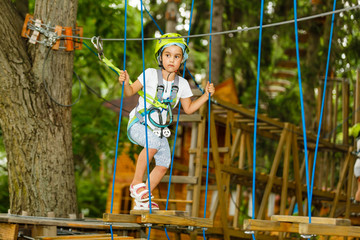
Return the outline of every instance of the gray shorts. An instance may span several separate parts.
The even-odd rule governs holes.
[[[155,162],[157,166],[169,167],[171,159],[170,149],[169,144],[167,138],[163,137],[164,138],[160,138],[153,133],[149,128],[147,128],[148,140],[148,148],[151,149],[155,149],[158,151],[157,152],[154,156]],[[128,133],[132,139],[133,140],[139,145],[145,148],[146,147],[146,143],[145,126],[138,122],[134,124],[133,124],[128,131]],[[151,159],[148,160],[151,161]]]
[[[360,158],[358,158],[355,163],[354,168],[354,174],[356,178],[360,177]]]

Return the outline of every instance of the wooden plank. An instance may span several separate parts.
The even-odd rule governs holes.
[[[216,150],[220,153],[228,153],[229,151],[229,147],[220,147]],[[189,153],[192,154],[196,153],[197,149],[189,149]],[[212,148],[210,148],[209,151],[212,152],[213,152]],[[207,148],[203,150],[205,151],[203,152],[207,152]]]
[[[64,236],[48,237],[38,237],[38,239],[45,240],[57,240],[74,239],[90,239],[104,237],[111,237],[111,234],[87,234],[85,235],[68,235]],[[117,234],[113,234],[114,237],[118,236]]]
[[[106,222],[111,222],[128,223],[140,223],[140,217],[135,215],[123,214],[116,214],[104,213],[103,216],[103,221]]]
[[[189,216],[189,212],[185,211],[171,210],[154,210],[153,209],[152,214],[164,215],[169,216],[178,216],[187,217]],[[149,211],[150,210],[132,210],[131,209],[130,214],[135,215],[150,214]]]
[[[244,222],[243,226],[243,230],[250,231],[268,231],[281,232],[285,232],[298,233],[299,231],[299,224],[297,223],[293,223],[281,222],[265,220],[253,219],[245,219]]]
[[[93,240],[113,240],[111,239],[118,240],[128,239],[132,239],[134,240],[134,237],[128,236],[121,236],[113,237],[113,239],[110,235],[110,237],[106,237],[92,238],[89,239]],[[78,238],[73,238],[76,239]]]
[[[142,214],[141,217],[141,221],[142,223],[163,224],[187,226],[205,227],[206,228],[213,227],[213,220],[208,218],[185,217],[175,216],[163,215],[153,214]]]
[[[201,115],[199,114],[189,114],[191,115],[185,114],[180,114],[179,118],[179,122],[200,122],[201,120]],[[177,114],[173,116],[173,122],[177,122]]]
[[[34,225],[53,226],[62,227],[77,228],[88,229],[92,229],[109,230],[110,228],[109,224],[105,223],[101,220],[92,219],[78,220],[72,220],[64,218],[56,218],[56,219],[45,217],[38,217],[24,216],[4,214],[0,214],[0,223],[8,223]],[[136,223],[131,223],[125,222],[127,223],[115,223],[112,225],[113,229],[118,230],[124,229],[127,230],[138,230],[142,226]]]
[[[171,178],[171,183],[191,184],[197,184],[198,178],[199,177],[193,176],[180,176],[182,175],[174,176],[174,174]],[[165,175],[162,179],[161,182],[169,182],[170,177],[169,175]]]
[[[300,224],[299,225],[299,232],[300,234],[309,235],[317,235],[334,236],[355,237],[360,237],[360,227],[350,226],[337,226],[325,224],[316,224],[312,223],[310,224],[306,223],[302,223]]]
[[[192,200],[176,199],[160,199],[154,198],[153,201],[156,202],[166,202],[168,201],[170,203],[181,203],[185,204],[192,203],[194,202]]]
[[[18,235],[18,231],[19,227],[18,224],[2,223],[0,223],[0,239],[9,240],[16,240]]]
[[[311,217],[311,223],[318,224],[338,225],[339,226],[349,226],[352,224],[351,223],[350,219],[335,218],[319,217]],[[279,215],[274,215],[270,217],[272,221],[284,222],[303,223],[309,223],[309,217],[305,216],[299,216]]]

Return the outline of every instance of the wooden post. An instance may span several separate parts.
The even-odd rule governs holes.
[[[344,165],[340,174],[340,178],[335,192],[336,193],[329,216],[334,218],[335,212],[341,191],[341,189],[347,176],[347,174],[346,174],[349,169],[349,167],[351,156],[352,147],[350,147],[348,152],[346,158]]]
[[[287,130],[289,127],[289,123],[285,123],[284,129],[282,131],[280,139],[275,156],[269,176],[269,180],[267,183],[261,203],[260,207],[258,212],[257,219],[262,219],[264,218],[265,210],[267,203],[268,198],[271,192],[272,186],[273,186],[274,178],[276,177],[276,173],[281,159],[281,155],[283,151],[283,147],[284,143],[287,138],[287,134],[288,134]]]
[[[223,236],[225,240],[230,240],[230,236],[229,233],[227,216],[228,210],[228,199],[225,199],[224,197],[226,190],[224,187],[223,181],[221,173],[221,166],[218,149],[218,145],[216,127],[215,122],[214,115],[215,114],[211,113],[210,126],[211,141],[211,145],[213,150],[213,156],[216,179],[216,180],[218,192],[221,211],[220,213],[221,217],[221,221],[223,229]]]
[[[200,114],[202,117],[202,119],[198,126],[197,143],[196,155],[195,160],[195,175],[198,179],[197,183],[194,187],[193,192],[193,202],[192,206],[191,215],[193,217],[197,217],[199,214],[200,198],[201,194],[202,172],[202,167],[204,143],[205,134],[206,122],[206,107],[204,106],[200,108]],[[190,236],[191,240],[196,240],[197,238],[197,232],[196,230],[192,232],[191,231]]]
[[[286,214],[285,213],[287,202],[287,198],[289,175],[290,154],[291,150],[291,144],[292,134],[290,133],[288,133],[286,139],[286,144],[284,162],[283,173],[283,177],[282,182],[283,180],[282,188],[281,199],[280,210],[280,214],[282,215]]]
[[[2,223],[0,223],[0,239],[9,240],[16,240],[18,236],[18,231],[19,227],[18,224]]]
[[[349,121],[347,120],[349,113],[349,83],[347,80],[343,80],[342,85],[342,104],[343,114],[342,119],[344,119],[343,126],[342,124],[343,140],[343,144],[347,145],[349,142],[349,137],[348,133],[349,125]]]
[[[355,124],[360,122],[360,68],[358,68],[357,71],[357,77],[356,81],[355,92],[354,111],[354,122]]]
[[[244,132],[241,135],[240,139],[239,158],[238,163],[238,167],[239,169],[243,169],[245,160],[245,154],[246,144],[245,142],[246,134],[249,134]],[[236,206],[240,206],[241,202],[241,197],[242,193],[241,189],[242,189],[241,185],[238,184],[236,187]],[[235,208],[234,218],[233,222],[233,226],[235,229],[239,227],[238,224],[239,213],[239,209],[237,208]]]
[[[293,159],[294,175],[296,187],[296,188],[295,192],[297,201],[298,207],[299,216],[303,216],[302,197],[302,183],[301,170],[299,166],[298,147],[297,139],[297,135],[296,134],[292,134],[293,137],[292,140]],[[295,126],[292,125],[292,130],[295,130]]]

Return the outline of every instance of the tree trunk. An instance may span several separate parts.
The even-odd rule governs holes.
[[[176,19],[178,15],[178,0],[168,0],[168,2],[166,6],[166,14],[165,12],[166,23],[165,32],[168,33],[176,32],[177,19]]]
[[[216,36],[212,36],[211,57],[211,80],[214,85],[216,85],[221,82],[220,81],[221,71],[223,62],[222,53],[222,42],[221,35],[214,35]],[[213,15],[212,32],[221,32],[223,29],[222,25],[223,23],[223,5],[224,3],[220,0],[214,0],[213,5]]]
[[[23,20],[10,0],[1,0],[0,7],[3,12],[0,17],[0,32],[1,36],[0,53],[1,66],[0,71],[0,125],[3,132],[8,164],[10,200],[11,214],[19,214],[23,211],[27,211],[29,215],[44,216],[50,211],[55,212],[56,216],[63,217],[70,213],[76,213],[77,209],[72,146],[71,123],[71,108],[58,106],[45,92],[42,76],[42,71],[50,93],[59,103],[70,104],[71,100],[72,73],[73,67],[73,52],[57,51],[51,51],[45,66],[44,61],[48,48],[40,44],[32,45],[20,36]],[[40,19],[45,23],[55,25],[75,27],[77,7],[77,0],[54,1],[50,0],[36,0],[34,18]]]

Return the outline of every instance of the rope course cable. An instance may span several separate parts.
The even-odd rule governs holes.
[[[180,37],[182,38],[197,38],[209,36],[220,35],[224,35],[232,33],[239,33],[254,30],[260,29],[260,26],[254,26],[252,27],[248,27],[231,30],[226,31],[216,32],[205,34],[198,34],[183,36]],[[360,5],[355,5],[357,6],[348,7],[340,9],[335,11],[331,11],[304,17],[297,19],[297,22],[299,22],[311,20],[317,18],[323,17],[334,14],[360,9]],[[293,20],[288,20],[275,23],[266,24],[261,27],[263,28],[267,28],[279,26],[289,24],[291,24],[295,22],[294,18]],[[102,40],[107,41],[124,41],[124,38],[105,38]],[[139,38],[128,38],[127,41],[140,41],[143,39]],[[160,38],[148,37],[150,38],[144,38],[144,41],[157,40]],[[72,38],[91,40],[91,38],[87,37],[77,37],[75,36]],[[73,36],[68,36],[64,35],[61,37],[71,37]],[[176,38],[178,37],[174,37],[172,38]]]

